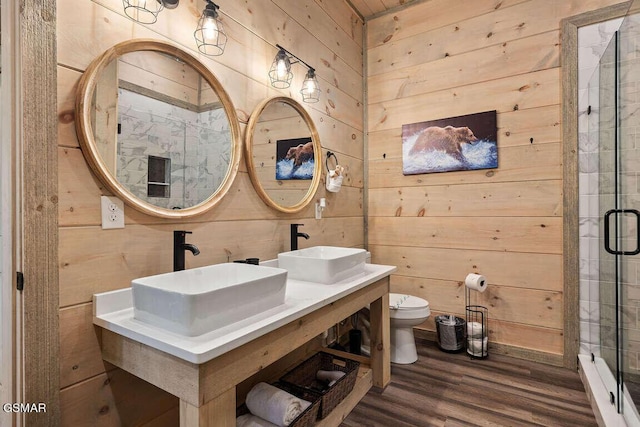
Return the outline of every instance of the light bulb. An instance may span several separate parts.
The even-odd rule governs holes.
[[[208,16],[205,19],[202,30],[203,30],[203,36],[205,41],[209,41],[217,39],[218,29],[216,18]]]
[[[282,59],[277,62],[277,76],[279,80],[286,80],[288,76],[288,73],[286,63],[284,59]]]
[[[307,79],[306,82],[306,92],[309,93],[313,93],[316,88],[315,82],[311,79]]]

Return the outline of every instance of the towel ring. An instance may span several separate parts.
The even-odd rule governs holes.
[[[328,164],[328,161],[331,156],[333,156],[334,157],[336,162],[336,167],[339,163],[338,160],[336,156],[333,152],[329,151],[327,151],[325,164],[328,172],[329,171],[330,171]]]

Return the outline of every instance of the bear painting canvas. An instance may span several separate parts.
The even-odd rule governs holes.
[[[403,174],[407,175],[440,172],[498,168],[497,139],[497,115],[495,110],[486,112],[409,124],[402,126],[403,156]]]
[[[276,146],[276,180],[307,179],[312,179],[314,170],[315,162],[312,138],[306,137],[302,138],[278,140]]]

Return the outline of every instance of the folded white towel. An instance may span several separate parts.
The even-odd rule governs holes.
[[[246,404],[250,412],[255,415],[272,423],[282,427],[286,427],[310,405],[310,402],[298,398],[282,390],[268,384],[262,382],[255,385],[248,394],[246,400]]]
[[[236,418],[236,427],[277,427],[276,425],[268,421],[254,415],[250,414],[246,414]]]
[[[338,379],[342,378],[346,373],[342,371],[337,371],[333,370],[333,371],[320,370],[316,373],[316,377],[319,381],[328,382],[330,386],[334,385]]]

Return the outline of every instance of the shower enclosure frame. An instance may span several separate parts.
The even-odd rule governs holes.
[[[11,104],[13,100],[11,89],[15,78],[13,71],[13,60],[15,47],[10,42],[15,31],[16,23],[14,18],[17,5],[13,2],[0,3],[0,28],[2,52],[0,56],[0,68],[5,71],[0,75],[0,145],[0,268],[0,403],[15,401],[14,358],[14,344],[15,326],[13,308],[13,303],[15,296],[12,286],[12,214],[11,210],[12,202],[12,177],[11,146],[13,130],[12,126]],[[0,410],[0,425],[12,425],[12,414]]]
[[[579,201],[578,184],[578,92],[577,84],[578,68],[578,28],[625,16],[632,1],[622,3],[567,18],[562,21],[561,26],[562,117],[563,175],[563,237],[564,325],[564,366],[573,369],[577,368],[578,361],[580,333],[579,324],[579,257],[579,228],[578,205]]]
[[[5,57],[11,59],[11,68],[3,70],[3,104],[7,101],[7,110],[1,117],[3,129],[2,141],[3,163],[3,197],[9,197],[11,202],[2,206],[2,225],[9,228],[10,232],[3,231],[3,239],[11,239],[3,245],[11,250],[11,261],[4,261],[2,272],[3,287],[9,284],[7,291],[11,293],[11,312],[2,314],[10,314],[12,339],[11,350],[12,359],[11,373],[12,381],[11,400],[0,403],[46,403],[46,412],[7,413],[13,426],[37,424],[58,426],[60,422],[59,291],[58,240],[58,147],[56,3],[36,0],[2,1],[2,32],[3,66]],[[17,291],[16,272],[22,272],[24,279],[24,291]],[[4,411],[0,420],[4,421]]]
[[[578,359],[580,336],[579,300],[579,284],[580,280],[579,263],[580,236],[579,227],[578,154],[578,89],[577,84],[578,28],[626,16],[634,1],[629,1],[620,4],[568,18],[562,21],[562,77],[563,161],[563,248],[565,323],[565,342],[564,363],[566,367],[572,368]],[[604,361],[598,357],[583,355],[579,356],[581,373],[595,413],[600,425],[609,425],[602,419],[623,419],[622,406],[627,405],[634,406],[623,389],[621,355],[623,350],[618,346],[621,332],[616,329],[616,346],[617,350],[614,377],[607,379],[605,375],[600,376],[597,366],[605,367],[602,372],[609,371]],[[616,285],[616,327],[620,324],[618,305],[618,285]],[[632,414],[626,421],[637,426],[636,421]],[[637,413],[634,408],[627,408],[628,413]],[[610,210],[605,216],[605,221],[613,214]],[[616,257],[616,282],[617,284],[618,261]],[[617,202],[617,189],[615,210],[620,211]],[[613,385],[605,386],[606,381],[613,381]],[[616,231],[619,218],[615,215]],[[640,2],[636,2],[633,9],[637,9]],[[616,390],[615,396],[610,390]],[[618,141],[616,136],[616,151]],[[608,230],[603,234],[608,235]]]

